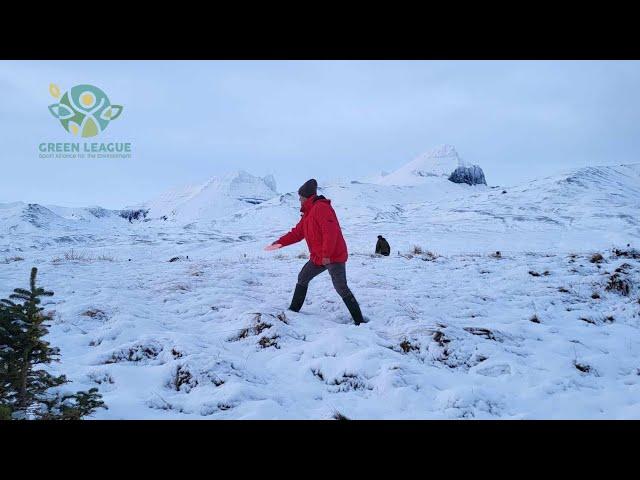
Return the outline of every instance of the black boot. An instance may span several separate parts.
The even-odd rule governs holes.
[[[297,313],[301,308],[305,299],[308,287],[301,285],[297,283],[295,289],[294,294],[289,309]]]
[[[355,324],[358,325],[361,323],[366,323],[363,317],[358,303],[353,294],[351,294],[343,298],[343,300],[347,307],[353,319]]]

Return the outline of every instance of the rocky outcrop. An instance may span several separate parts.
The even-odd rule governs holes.
[[[131,224],[133,220],[141,220],[146,219],[147,215],[148,215],[149,211],[148,209],[129,209],[127,210],[123,210],[119,211],[119,216],[126,219],[130,222]]]
[[[457,183],[465,183],[469,185],[476,185],[480,184],[487,185],[483,170],[479,166],[475,165],[469,166],[460,166],[455,169],[451,174],[448,179],[452,182]]]
[[[444,144],[421,155],[390,174],[383,176],[379,176],[375,182],[382,185],[415,186],[428,184],[441,179],[444,180],[448,179],[455,183],[466,183],[471,185],[486,184],[484,174],[479,166],[467,164],[459,155],[454,146]]]

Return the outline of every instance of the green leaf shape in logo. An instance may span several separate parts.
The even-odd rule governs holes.
[[[119,117],[123,110],[123,106],[119,105],[111,105],[110,110],[110,120],[114,120]]]
[[[53,104],[49,106],[49,110],[53,115],[55,117],[61,120],[69,119],[76,115],[74,111],[66,105],[58,103],[60,104]]]

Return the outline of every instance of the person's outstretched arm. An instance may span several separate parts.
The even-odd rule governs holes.
[[[295,227],[289,232],[281,237],[270,245],[266,246],[265,249],[267,252],[273,250],[296,243],[304,239],[304,236],[302,224],[302,218]]]

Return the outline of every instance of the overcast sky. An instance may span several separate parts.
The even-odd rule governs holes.
[[[100,205],[113,209],[141,202],[171,187],[187,183],[197,183],[238,168],[256,175],[274,174],[280,192],[293,191],[308,177],[354,179],[398,168],[426,150],[445,143],[454,145],[466,162],[480,164],[490,185],[511,185],[579,166],[640,162],[640,62],[629,61],[263,61],[0,61],[0,202],[24,201],[73,206]],[[76,141],[46,109],[54,100],[49,93],[49,83],[57,83],[63,91],[77,84],[88,83],[104,89],[112,103],[124,105],[124,111],[100,136],[80,141],[133,143],[133,159],[38,159],[38,143]]]

